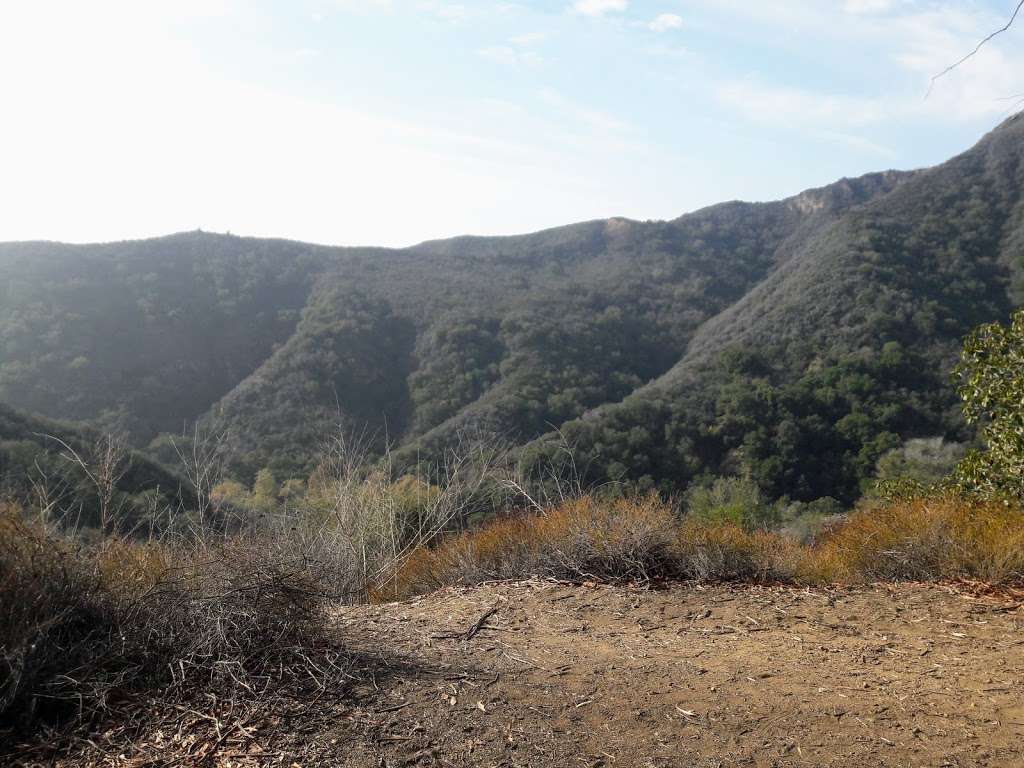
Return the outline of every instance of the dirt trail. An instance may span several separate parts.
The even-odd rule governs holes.
[[[1024,757],[1024,610],[989,598],[972,598],[943,587],[916,585],[833,591],[756,588],[686,587],[649,591],[600,586],[587,588],[534,582],[449,590],[403,604],[344,608],[337,619],[345,636],[366,653],[384,652],[408,665],[385,682],[361,684],[361,703],[338,724],[339,764],[347,766],[640,766],[644,768],[745,766],[1023,766]],[[474,633],[480,618],[496,609]]]
[[[505,768],[762,768],[791,766],[1024,767],[1024,608],[1007,598],[975,597],[947,586],[908,585],[826,591],[779,588],[678,586],[662,590],[526,582],[447,590],[406,603],[339,608],[332,617],[347,663],[343,684],[297,700],[274,700],[257,716],[206,696],[196,704],[203,712],[154,700],[135,704],[131,712],[58,760],[44,758],[45,744],[18,751],[0,765],[70,768],[402,768],[425,766]]]

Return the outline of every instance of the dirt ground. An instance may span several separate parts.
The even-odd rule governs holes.
[[[87,752],[47,765],[164,766],[402,768],[412,766],[708,768],[790,766],[1024,766],[1024,608],[1010,596],[991,596],[952,586],[906,585],[824,591],[786,588],[678,586],[654,590],[592,585],[576,586],[538,581],[447,590],[405,603],[338,608],[335,617],[339,639],[357,658],[343,696],[322,695],[289,713],[228,727],[201,713],[184,710],[178,726],[98,734],[91,756]]]
[[[386,648],[414,664],[421,674],[394,677],[371,712],[354,716],[355,734],[341,766],[636,766],[646,768],[751,766],[1024,766],[1024,613],[1015,602],[969,596],[949,587],[912,585],[833,591],[758,588],[680,587],[660,591],[525,583],[446,591],[404,604],[344,609],[337,618],[346,635],[374,648]],[[496,609],[470,640],[465,636],[490,609]]]

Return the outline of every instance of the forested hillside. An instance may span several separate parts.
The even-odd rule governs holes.
[[[682,359],[665,376],[626,399],[563,428],[594,476],[623,476],[676,488],[701,474],[750,474],[769,495],[811,499],[828,495],[851,501],[883,452],[914,436],[939,435],[966,440],[950,376],[963,336],[980,323],[1005,316],[1020,303],[1024,260],[1024,166],[1024,121],[1013,118],[968,152],[939,167],[915,175],[889,193],[852,211],[801,244],[790,260],[732,306],[700,328]]]
[[[511,238],[464,237],[397,250],[333,248],[194,232],[154,240],[90,246],[19,242],[0,246],[0,401],[43,414],[127,429],[140,447],[197,419],[227,436],[243,479],[268,466],[279,479],[307,474],[324,438],[340,426],[368,429],[398,445],[397,463],[435,459],[469,430],[520,445],[527,464],[556,462],[562,437],[576,446],[577,464],[591,481],[621,479],[673,492],[717,475],[748,475],[768,497],[853,499],[883,453],[914,437],[938,436],[967,441],[949,375],[962,336],[977,323],[1004,318],[1024,293],[1024,207],[1021,203],[1024,121],[1010,120],[965,154],[930,171],[872,174],[772,203],[726,203],[664,222],[610,219]]]
[[[313,275],[323,269],[324,252],[302,244],[190,233],[146,241],[90,246],[72,246],[50,243],[0,244],[0,401],[54,417],[82,420],[128,429],[141,441],[167,430],[180,431],[185,422],[200,417],[228,390],[251,373],[293,331],[310,290]]]

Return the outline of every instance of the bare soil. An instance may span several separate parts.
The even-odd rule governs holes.
[[[669,767],[714,766],[1024,766],[1024,616],[1016,603],[970,596],[949,587],[909,585],[827,591],[738,587],[679,587],[661,591],[524,583],[447,591],[404,604],[344,609],[338,616],[347,633],[443,674],[396,679],[377,703],[377,711],[394,706],[394,711],[368,718],[344,765],[617,766]],[[464,635],[491,608],[497,609],[470,640]]]
[[[963,587],[907,584],[831,590],[780,588],[679,586],[658,590],[591,585],[525,582],[448,590],[404,603],[339,608],[336,617],[340,637],[364,661],[342,701],[326,699],[290,718],[219,735],[215,749],[191,750],[196,762],[183,761],[167,735],[166,762],[154,751],[127,749],[101,762],[121,765],[310,766],[376,767],[436,766],[696,768],[794,766],[1024,766],[1024,610],[1012,595],[979,594]]]

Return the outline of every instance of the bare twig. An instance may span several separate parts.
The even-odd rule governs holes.
[[[119,490],[118,486],[130,467],[130,455],[124,435],[103,434],[99,436],[89,448],[85,457],[62,439],[52,435],[37,435],[57,443],[64,449],[63,458],[79,467],[93,485],[99,502],[100,528],[104,533],[113,533],[117,523],[120,509],[114,509],[114,501]]]
[[[993,32],[980,41],[972,51],[931,78],[929,88],[925,98],[929,97],[937,81],[954,70],[973,57],[978,54],[985,45],[998,36],[1006,32],[1012,27],[1021,11],[1024,7],[1024,0],[1020,0],[1017,5],[1005,26]]]
[[[483,613],[471,627],[466,631],[464,640],[471,640],[485,625],[488,619],[492,616],[499,610],[499,606],[495,605]]]
[[[205,526],[208,514],[216,508],[216,501],[213,492],[224,476],[228,461],[228,432],[203,427],[197,422],[193,427],[193,435],[184,435],[181,444],[171,437],[171,443],[179,459],[186,476],[196,496],[198,524],[201,529]]]

